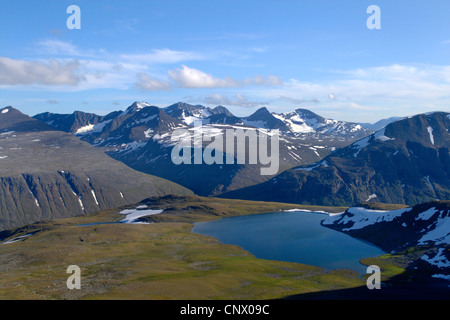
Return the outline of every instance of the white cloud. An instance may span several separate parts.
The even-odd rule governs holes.
[[[252,78],[245,79],[242,83],[245,85],[254,85],[273,86],[280,85],[283,83],[279,77],[277,76],[272,75],[266,76],[259,76],[259,75]]]
[[[186,65],[182,65],[182,67],[174,70],[169,70],[169,77],[181,87],[186,88],[233,88],[251,85],[260,86],[273,86],[280,85],[283,83],[278,76],[271,75],[267,76],[257,76],[240,81],[231,77],[218,78],[200,70],[188,67]]]
[[[138,80],[139,81],[135,83],[135,88],[142,90],[149,91],[154,91],[167,90],[171,89],[171,84],[168,82],[163,80],[159,80],[151,78],[146,74],[144,73],[137,73]]]
[[[45,53],[53,55],[63,55],[80,56],[81,54],[77,47],[74,45],[68,42],[64,42],[59,40],[53,39],[47,39],[41,41],[37,43],[39,50]]]
[[[307,103],[308,104],[313,103],[315,104],[321,102],[316,98],[305,99],[303,98],[296,98],[288,96],[280,96],[279,98],[290,103],[296,104],[298,105]]]
[[[120,58],[129,61],[153,64],[165,64],[178,63],[183,61],[202,60],[208,59],[206,55],[200,53],[187,51],[179,51],[167,49],[155,49],[148,53],[138,54],[124,54],[120,56]]]
[[[177,83],[180,87],[189,88],[215,88],[238,87],[240,83],[234,79],[230,77],[220,79],[215,77],[200,70],[192,68],[182,65],[181,69],[169,70],[169,75],[172,80]]]
[[[326,81],[305,82],[293,79],[276,88],[269,88],[260,91],[263,96],[272,98],[279,97],[288,97],[301,100],[305,97],[315,97],[323,101],[336,101],[339,96],[341,101],[350,100],[356,100],[362,103],[373,102],[383,102],[387,101],[408,103],[412,101],[416,102],[420,101],[446,99],[450,98],[450,66],[424,66],[392,65],[369,68],[363,68],[345,71],[333,71],[333,73],[340,73],[342,77],[332,82]]]
[[[329,71],[333,77],[333,81],[323,80],[302,81],[295,79],[291,79],[280,86],[261,89],[253,88],[245,92],[250,96],[272,101],[286,108],[292,108],[292,102],[302,103],[306,100],[313,99],[321,100],[313,106],[317,110],[326,110],[325,116],[329,116],[333,112],[339,118],[354,121],[360,119],[374,117],[382,112],[385,116],[402,116],[438,110],[447,111],[450,106],[450,65],[407,65],[395,64],[393,65],[381,66],[348,70]]]
[[[35,61],[17,60],[4,57],[0,57],[0,85],[31,85],[35,84],[48,85],[69,85],[73,86],[79,83],[81,79],[77,74],[79,67],[79,61],[75,59],[66,61],[63,61],[52,59],[47,62]]]

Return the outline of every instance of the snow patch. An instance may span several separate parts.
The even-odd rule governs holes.
[[[331,216],[322,222],[325,224],[352,224],[351,226],[342,230],[343,231],[348,231],[360,229],[380,222],[388,222],[392,221],[396,218],[409,211],[413,208],[408,208],[395,210],[391,211],[373,210],[360,207],[352,207],[347,210],[347,214],[335,216]]]
[[[415,219],[416,220],[429,220],[436,212],[436,208],[433,207],[425,211],[420,213]]]
[[[151,129],[147,129],[149,130],[144,131],[144,134],[146,138],[151,138],[151,133],[153,133],[153,130]]]
[[[86,133],[93,130],[94,126],[93,124],[88,124],[88,125],[81,127],[75,132],[75,134],[79,134]]]
[[[422,236],[422,237],[418,242],[419,245],[424,244],[429,241],[433,242],[435,245],[446,244],[450,244],[450,220],[448,217],[444,217],[440,216],[434,224],[434,228]]]
[[[139,218],[151,215],[159,214],[163,212],[163,210],[154,210],[150,209],[146,210],[139,210],[138,208],[142,206],[140,206],[135,209],[127,209],[120,212],[120,213],[126,215],[126,217],[118,222],[120,223],[137,224],[147,224],[149,223],[141,222],[136,222]]]
[[[10,111],[8,110],[10,109],[6,108],[2,110],[2,114],[4,114]]]
[[[356,149],[356,152],[354,153],[354,157],[358,157],[357,156],[362,149],[368,146],[371,136],[369,136],[355,142],[351,145],[351,147]]]
[[[433,131],[432,127],[428,126],[427,128],[427,132],[428,130],[430,140],[433,145],[435,144],[434,141]]]
[[[78,199],[80,206],[83,212],[84,211],[85,211],[84,205],[82,201],[81,196],[79,196]],[[75,195],[75,192],[74,193]]]
[[[383,129],[379,131],[374,134],[374,138],[377,140],[383,141],[384,143],[384,141],[395,140],[394,138],[387,137],[385,134],[385,128],[383,128]]]
[[[322,211],[316,211],[318,210],[313,211],[305,209],[287,209],[282,212],[305,212],[320,213],[329,214],[328,212]]]
[[[431,277],[433,278],[438,278],[448,280],[450,281],[450,275],[438,274],[436,274]]]
[[[23,239],[32,235],[34,234],[32,233],[24,235],[17,237],[16,237],[5,242],[2,244],[9,244],[23,240]]]
[[[94,190],[92,189],[91,188],[91,192],[96,204],[97,204],[98,207],[99,205],[99,204]]]
[[[369,195],[369,197],[365,200],[366,202],[371,200],[372,199],[377,197],[377,195],[375,194],[371,194],[373,195]]]
[[[423,255],[421,259],[439,268],[446,268],[450,267],[450,261],[447,260],[444,254],[443,254],[445,249],[443,248],[439,248],[437,251],[436,255],[432,258],[431,257],[427,255]]]

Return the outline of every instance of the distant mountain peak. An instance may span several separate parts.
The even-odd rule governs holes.
[[[320,116],[314,112],[310,110],[301,108],[297,108],[295,111],[299,116],[300,114],[303,118],[312,119],[317,119],[321,122],[325,122],[325,118],[324,118]]]
[[[8,106],[3,108],[0,110],[0,113],[4,113],[3,114],[8,112],[10,109],[15,109],[10,106]]]
[[[234,115],[225,107],[220,105],[215,107],[211,110],[213,114],[224,114],[229,117],[233,117]]]
[[[152,105],[148,104],[150,103],[137,101],[132,104],[132,105],[127,108],[127,113],[132,112],[137,112],[146,107],[150,107]]]
[[[32,118],[24,114],[18,110],[10,106],[0,109],[0,130],[5,131],[16,131],[20,132],[37,131],[53,131],[54,129],[42,122]]]
[[[271,112],[267,109],[268,108],[264,106],[262,107],[261,107],[254,112],[253,115],[258,114],[258,115],[263,114],[261,115],[267,114],[271,114]]]

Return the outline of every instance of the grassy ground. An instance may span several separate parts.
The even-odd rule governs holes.
[[[348,270],[328,271],[322,268],[295,263],[273,261],[258,259],[237,246],[221,244],[214,238],[192,233],[192,222],[219,218],[228,215],[261,213],[301,207],[296,205],[194,197],[173,199],[151,199],[146,201],[149,206],[173,208],[166,213],[157,216],[161,223],[147,224],[106,224],[83,226],[78,224],[113,221],[124,217],[114,209],[80,217],[41,223],[17,230],[9,238],[31,232],[36,232],[24,241],[8,244],[0,244],[0,299],[273,299],[303,293],[351,288],[366,284],[356,272]],[[66,270],[69,265],[78,265],[81,269],[81,290],[67,290],[66,283],[68,276]]]

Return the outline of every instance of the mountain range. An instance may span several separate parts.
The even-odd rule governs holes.
[[[297,166],[285,171],[263,183],[223,194],[223,197],[270,201],[338,206],[349,206],[366,201],[372,201],[413,205],[436,199],[450,199],[450,114],[445,112],[435,112],[433,113],[416,115],[390,123],[384,128],[343,148],[336,150],[321,160],[306,166]]]
[[[32,118],[11,107],[0,108],[0,230],[19,226],[42,220],[68,217],[120,206],[142,200],[147,197],[170,194],[193,194],[190,190],[169,181],[133,170],[124,164],[111,158],[101,151],[82,141],[75,136],[55,129],[42,122]]]
[[[222,105],[212,108],[181,103],[162,108],[143,102],[136,102],[127,108],[103,116],[77,111],[71,114],[40,113],[32,118],[11,107],[0,108],[0,231],[27,225],[37,221],[65,218],[140,202],[146,198],[167,202],[172,209],[176,201],[183,199],[182,215],[190,210],[217,215],[228,211],[222,203],[217,213],[208,206],[192,204],[190,199],[182,196],[195,194],[211,196],[208,201],[235,201],[220,198],[269,201],[304,205],[344,207],[349,209],[340,214],[330,214],[323,225],[373,243],[391,253],[388,259],[403,259],[409,274],[449,279],[449,251],[450,147],[450,113],[435,112],[400,118],[388,118],[372,125],[326,119],[304,108],[285,113],[274,113],[263,107],[247,117],[236,117]],[[172,136],[177,129],[195,137],[199,122],[205,139],[201,146],[204,152],[209,142],[224,134],[229,129],[268,134],[279,129],[280,167],[276,174],[264,176],[259,173],[263,165],[245,164],[174,164],[170,156],[175,145]],[[246,148],[246,155],[256,147],[250,143]],[[377,207],[394,207],[399,209],[388,211]],[[26,234],[13,239],[23,240]]]
[[[229,110],[222,106],[211,108],[179,102],[164,108],[157,107],[145,102],[135,102],[123,111],[119,110],[103,116],[77,111],[72,114],[41,113],[33,117],[54,129],[67,132],[90,144],[115,159],[138,171],[170,180],[187,188],[199,195],[317,205],[348,206],[365,201],[373,201],[413,205],[436,199],[448,199],[450,194],[449,147],[449,113],[436,112],[403,118],[389,118],[374,124],[388,124],[376,132],[366,128],[362,124],[326,119],[306,109],[297,109],[291,112],[276,114],[263,107],[247,117],[236,117]],[[261,164],[240,163],[226,164],[174,164],[170,155],[176,143],[170,140],[175,129],[183,129],[192,134],[196,131],[195,122],[201,123],[203,135],[211,140],[230,129],[253,130],[266,133],[276,129],[280,131],[280,163],[278,173],[266,176],[260,174]],[[246,154],[254,146],[246,146]],[[207,147],[205,141],[201,148]]]
[[[202,124],[204,135],[211,138],[218,135],[224,135],[225,130],[230,129],[256,130],[262,132],[278,129],[280,133],[280,155],[279,172],[300,164],[307,164],[321,159],[329,153],[373,132],[356,123],[326,119],[308,110],[298,109],[289,113],[278,114],[269,112],[264,106],[248,117],[236,117],[227,108],[220,106],[213,108],[179,102],[162,109],[145,102],[135,102],[123,111],[116,111],[104,116],[77,111],[72,114],[41,113],[33,117],[56,129],[71,133],[105,152],[113,158],[118,160],[137,170],[173,181],[193,190],[196,194],[208,196],[234,190],[266,181],[273,175],[267,176],[260,174],[261,165],[247,163],[222,165],[218,164],[176,165],[172,163],[170,157],[174,144],[171,140],[171,135],[174,130],[183,128],[193,132],[196,120]],[[250,149],[246,149],[247,155]]]

